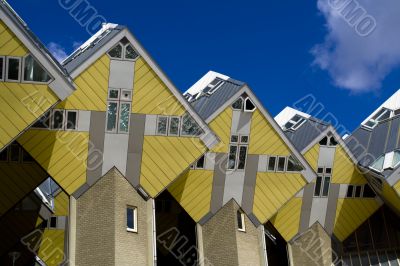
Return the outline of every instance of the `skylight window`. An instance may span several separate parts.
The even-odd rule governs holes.
[[[379,172],[381,172],[385,170],[392,169],[396,168],[399,165],[400,161],[400,149],[395,151],[384,154],[379,157],[374,162],[370,167],[371,168]]]
[[[391,110],[384,108],[382,108],[378,113],[374,115],[371,119],[364,124],[364,126],[370,129],[372,129],[380,122],[391,117]]]
[[[306,121],[307,120],[303,117],[297,114],[295,116],[284,125],[285,130],[292,130],[294,131],[301,127]]]
[[[221,79],[217,78],[215,79],[205,88],[203,92],[205,93],[212,94],[223,85],[224,81]]]

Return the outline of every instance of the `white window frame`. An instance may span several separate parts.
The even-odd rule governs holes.
[[[137,233],[138,231],[138,226],[137,222],[138,218],[137,216],[138,216],[137,210],[138,211],[137,207],[131,206],[127,206],[126,209],[125,213],[126,217],[126,228],[127,232]],[[128,209],[132,209],[133,211],[133,216],[134,228],[132,228],[128,227],[127,223],[128,223],[127,211]]]
[[[132,97],[133,91],[127,89],[115,88],[108,88],[107,97],[107,102],[106,119],[105,132],[107,133],[122,134],[129,134],[130,128],[130,122],[132,106]],[[109,103],[116,103],[117,105],[116,118],[116,126],[114,130],[108,130],[107,127],[109,118],[108,113],[108,109]],[[128,119],[128,127],[127,131],[122,131],[120,127],[121,110],[122,112],[121,105],[124,104],[129,104]],[[130,95],[129,99],[122,99],[121,95],[123,91],[129,91]],[[118,98],[111,98],[110,96],[110,92],[114,90],[119,92],[118,93]]]
[[[168,136],[169,130],[169,126],[170,122],[169,120],[169,116],[162,115],[158,115],[157,117],[156,124],[156,135],[159,136]],[[160,118],[166,118],[167,122],[166,126],[166,130],[165,134],[159,133],[159,124]]]
[[[22,58],[21,71],[21,83],[38,84],[47,84],[47,85],[51,83],[54,79],[43,66],[43,65],[39,63],[39,62],[32,54],[27,54]],[[26,58],[30,55],[33,57],[33,58],[42,68],[47,74],[50,78],[48,82],[29,81],[27,81],[24,79],[25,69],[25,62]]]
[[[249,136],[247,135],[232,134],[230,137],[230,143],[228,153],[228,157],[226,169],[232,171],[245,171],[247,164],[248,155],[249,147],[249,141],[247,143],[242,143],[241,140],[241,136],[247,136],[249,140]],[[235,158],[235,163],[234,168],[230,169],[229,166],[229,159],[231,146],[235,146],[237,148]],[[239,166],[240,152],[241,147],[246,147],[246,153],[244,165],[243,169],[239,169],[238,166]],[[232,141],[232,136],[237,136],[237,142]]]
[[[231,108],[236,111],[243,111],[244,109],[245,99],[241,96],[235,100],[231,105]],[[242,101],[241,107],[240,109],[236,108],[233,107],[233,106],[240,98]]]
[[[182,120],[181,122],[181,117],[177,116],[172,116],[168,118],[168,126],[167,130],[168,136],[180,136],[181,124]],[[171,123],[172,119],[177,119],[179,120],[178,125],[178,133],[176,134],[172,134],[171,131]],[[158,122],[157,125],[158,127]]]
[[[65,110],[64,116],[65,114],[64,121],[64,130],[67,131],[77,131],[78,129],[79,113],[79,111],[77,110]],[[71,113],[76,113],[75,129],[69,129],[67,128],[68,122],[68,114]]]
[[[241,224],[242,222],[242,227],[239,227],[239,223],[238,225],[237,228],[238,226],[238,231],[242,232],[246,232],[245,218],[245,214],[242,211],[238,210],[237,213],[238,215],[240,212]]]
[[[380,109],[375,113],[378,113],[382,111],[380,110],[385,110],[382,114],[375,118],[373,118],[375,115],[370,119],[363,124],[364,127],[368,129],[372,129],[376,127],[379,123],[380,122],[385,121],[383,120],[379,121],[380,118],[388,112],[390,113],[388,118],[387,119],[391,118],[393,115],[393,111],[387,108],[384,108],[384,107]],[[374,126],[367,126],[367,123],[370,122],[371,120],[374,124]]]
[[[22,66],[22,61],[21,57],[6,56],[6,70],[7,70],[5,74],[5,81],[10,82],[15,82],[19,83],[21,82]],[[10,80],[8,77],[9,63],[9,59],[17,59],[19,62],[19,67],[18,80]]]
[[[127,101],[124,101],[120,100],[118,104],[118,109],[119,109],[118,113],[117,122],[117,133],[120,134],[129,134],[130,126],[130,121],[132,105],[131,102]],[[121,117],[122,107],[121,109],[122,104],[128,104],[129,106],[128,114],[128,118],[127,131],[122,131],[120,125],[120,121]]]
[[[0,56],[1,59],[3,59],[2,66],[2,76],[0,76],[0,81],[5,81],[6,71],[6,57],[4,56]]]
[[[277,170],[274,172],[280,173],[282,173],[286,172],[287,166],[287,157],[285,156],[277,156],[276,167],[275,169]],[[283,158],[285,159],[284,167],[283,171],[279,170],[279,159],[280,159]]]
[[[271,155],[267,157],[266,173],[267,172],[275,172],[277,168],[278,156],[275,156]],[[274,170],[273,168],[273,170],[269,170],[269,166],[270,158],[275,158]]]
[[[204,170],[205,168],[206,161],[206,157],[204,153],[193,165],[193,169],[196,170]],[[203,167],[198,167],[197,164],[202,158],[204,158]]]
[[[251,97],[246,97],[243,104],[243,110],[244,112],[253,113],[257,108],[255,104],[250,98]],[[252,110],[248,110],[246,109],[246,105],[247,101],[250,101],[254,107]]]
[[[217,83],[215,85],[211,85],[211,81],[207,86],[207,87],[211,87],[209,91],[207,93],[211,95],[212,94],[222,86],[225,82],[226,81],[222,79],[218,79]],[[214,81],[213,79],[212,83]]]
[[[65,111],[67,110],[61,109],[54,109],[51,111],[50,118],[50,129],[55,130],[65,130],[66,118]],[[60,112],[58,111],[62,112],[63,121],[62,123],[62,127],[60,128],[55,128],[54,126],[54,122],[53,117],[55,112]]]
[[[322,173],[317,171],[317,178],[320,177],[321,177],[321,186],[319,191],[319,195],[317,197],[315,194],[317,179],[315,179],[315,183],[313,195],[314,198],[328,198],[330,193],[330,189],[332,182],[332,169],[330,174],[326,173],[326,169],[332,167],[318,167],[318,169],[323,169]],[[323,194],[325,184],[325,180],[328,176],[330,180],[329,181],[328,193],[325,197]]]

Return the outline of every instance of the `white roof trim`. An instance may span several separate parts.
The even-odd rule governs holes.
[[[290,107],[285,107],[274,119],[283,130],[285,124],[292,119],[295,115],[299,115],[307,119],[309,119],[311,116],[309,114],[302,112]]]
[[[185,95],[187,94],[194,95],[204,90],[211,82],[217,78],[219,78],[226,81],[226,80],[230,79],[230,77],[213,71],[210,71],[205,75],[193,85],[185,92],[182,94]]]
[[[381,105],[369,116],[362,122],[362,126],[363,125],[367,122],[374,116],[383,108],[386,108],[391,110],[395,110],[400,108],[400,89],[399,89],[389,98]]]

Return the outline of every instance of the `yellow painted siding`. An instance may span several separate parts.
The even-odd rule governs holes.
[[[304,179],[301,174],[293,173],[258,173],[257,176],[254,200],[253,211],[256,217],[264,224],[269,219],[289,200],[306,184]]]
[[[86,170],[88,151],[88,145],[89,137],[88,133],[84,132],[56,131],[42,130],[29,130],[17,140],[48,173],[51,177],[57,181],[60,186],[70,194],[74,192],[82,185],[86,182]]]
[[[399,194],[397,188],[399,185],[399,183],[395,184],[394,188],[393,188],[388,184],[385,182],[384,181],[383,186],[382,193],[385,200],[389,202],[392,207],[396,208],[396,210],[400,211],[400,199]]]
[[[180,116],[184,114],[185,110],[181,104],[172,93],[169,88],[165,85],[157,75],[145,61],[142,57],[135,62],[134,87],[132,109],[132,113],[152,114],[175,115]]]
[[[0,20],[0,55],[16,56],[20,57],[24,56],[29,52],[26,48],[10,29],[4,24],[4,22]]]
[[[197,222],[203,217],[210,211],[213,177],[213,171],[201,170],[191,170],[186,173],[182,176],[168,188],[169,191],[172,195],[180,204],[193,219]]]
[[[282,208],[281,208],[277,214],[270,219],[270,221],[282,236],[287,242],[289,241],[298,233],[300,224],[300,219],[302,202],[302,198],[293,198]]]
[[[199,138],[151,136],[145,136],[144,139],[142,159],[140,183],[151,196],[154,197],[160,193],[186,169],[205,152],[206,148]]]
[[[64,259],[64,230],[47,229],[43,231],[42,240],[38,252],[38,256],[49,266],[58,266]]]
[[[214,119],[209,124],[209,126],[214,133],[219,137],[220,141],[221,142],[212,149],[212,152],[224,153],[228,153],[228,151],[230,140],[231,130],[232,118],[232,114],[233,112],[231,107],[230,106],[227,108]]]
[[[332,179],[332,183],[349,184],[365,184],[368,182],[362,174],[361,174],[348,156],[345,150],[339,145],[338,145],[336,149],[334,160]]]
[[[304,154],[304,157],[310,165],[314,170],[317,170],[320,147],[319,143],[316,144]]]
[[[377,210],[379,209],[380,205],[375,199],[338,199],[335,221],[334,229],[334,233],[337,238],[341,241],[345,240],[348,236],[352,233],[363,223]]]
[[[35,189],[39,185],[48,177],[46,172],[41,169],[40,166],[34,163],[23,164],[15,163],[0,163],[0,216],[6,212],[29,193]]]
[[[109,82],[110,66],[110,58],[106,55],[104,55],[79,75],[74,81],[76,85],[76,91],[70,96],[55,108],[101,111],[106,111],[106,105]]]
[[[286,144],[258,109],[252,115],[251,129],[249,150],[249,154],[257,154],[261,155],[265,154],[274,155],[287,155],[292,154]]]
[[[66,193],[62,192],[61,192],[55,197],[54,202],[54,210],[55,216],[68,216],[69,214],[69,197]]]

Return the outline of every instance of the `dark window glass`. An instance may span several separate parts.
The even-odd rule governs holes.
[[[203,132],[202,130],[197,123],[189,114],[185,114],[182,119],[181,131],[181,135],[186,136],[198,136],[202,134]]]
[[[364,187],[363,196],[363,197],[368,198],[375,198],[375,196],[376,196],[374,191],[372,189],[367,183]]]
[[[247,146],[240,146],[239,150],[239,154],[238,169],[243,169],[245,168],[247,153]]]
[[[378,257],[377,257],[376,253],[372,252],[369,252],[370,261],[370,265],[376,266],[374,265],[379,265]]]
[[[281,172],[285,171],[285,166],[286,158],[284,157],[279,157],[278,162],[278,167],[277,171],[281,171]]]
[[[24,59],[24,80],[27,81],[42,82],[46,82],[50,81],[51,77],[48,74],[38,62],[30,55]]]
[[[122,46],[118,44],[118,45],[113,48],[109,53],[109,55],[113,58],[121,58],[122,56]]]
[[[329,193],[330,181],[331,178],[329,177],[325,177],[324,179],[324,183],[322,196],[325,197],[327,197]]]
[[[314,196],[315,196],[319,197],[321,194],[322,178],[321,176],[318,176],[316,179],[314,194]]]
[[[77,119],[77,112],[67,112],[67,129],[76,129]]]
[[[53,118],[52,116],[53,124],[53,129],[61,129],[63,128],[64,116],[64,111],[59,110],[55,110],[53,113]]]
[[[3,70],[4,64],[4,58],[0,58],[0,80],[3,80],[4,78],[3,76],[4,72],[4,68]]]
[[[231,138],[231,143],[237,143],[238,141],[238,136],[236,135],[232,135]]]
[[[327,145],[328,139],[327,137],[324,137],[320,142],[319,144],[322,145]]]
[[[248,111],[254,111],[255,109],[255,105],[253,103],[250,99],[246,99],[245,102],[245,110]]]
[[[317,170],[318,173],[323,173],[324,169],[322,168],[318,168],[318,172]]]
[[[241,141],[239,142],[244,143],[248,143],[249,141],[249,137],[247,136],[241,136]]]
[[[166,117],[158,117],[157,133],[160,135],[165,135],[167,134],[168,118]]]
[[[10,161],[15,162],[19,162],[20,154],[20,149],[19,145],[13,144],[10,147]]]
[[[135,227],[134,220],[134,209],[132,208],[127,208],[127,228],[132,229],[136,228]]]
[[[50,112],[45,113],[37,122],[36,121],[32,127],[35,128],[49,128],[50,124]]]
[[[269,157],[268,164],[268,171],[275,171],[276,159],[276,157]]]
[[[296,171],[294,172],[302,171],[303,169],[302,165],[298,161],[297,159],[292,156],[291,155],[288,159],[287,171],[293,171],[291,172]]]
[[[353,193],[354,187],[353,185],[349,185],[348,188],[346,196],[348,198],[352,198],[353,197]]]
[[[196,166],[196,168],[201,169],[205,168],[204,167],[205,160],[205,156],[204,155],[197,161]]]
[[[7,77],[9,80],[13,80],[17,81],[19,80],[20,64],[20,59],[12,58],[8,58],[8,72]]]
[[[57,226],[57,217],[51,217],[50,220],[50,228],[56,228]]]
[[[387,252],[388,258],[389,262],[390,260],[390,265],[393,266],[399,266],[398,262],[397,261],[397,256],[395,252],[393,251],[389,251]]]
[[[342,257],[343,263],[344,266],[351,266],[351,262],[350,255],[346,255]]]
[[[5,162],[8,161],[8,148],[5,148],[0,154],[0,160],[1,162]]]
[[[360,258],[359,258],[358,254],[352,254],[351,256],[352,266],[361,266],[360,262]]]
[[[232,105],[232,108],[236,110],[242,110],[243,106],[243,100],[241,97],[235,101]]]
[[[235,169],[236,161],[237,150],[237,146],[230,146],[229,156],[228,161],[228,169]]]
[[[389,266],[388,259],[385,251],[379,251],[378,253],[379,259],[381,264],[379,265],[384,266]]]
[[[46,229],[48,226],[48,222],[49,221],[45,220],[41,223],[41,226],[40,226],[42,229]]]
[[[126,46],[125,54],[125,58],[128,59],[135,59],[139,56],[136,51],[135,51],[131,45],[127,45],[129,46]]]
[[[369,261],[368,254],[366,253],[362,253],[360,254],[361,264],[364,265],[369,265]]]
[[[360,186],[356,186],[355,189],[355,196],[356,198],[360,198],[361,196],[361,191],[362,187]]]
[[[336,146],[338,144],[335,138],[333,137],[331,137],[330,142],[330,146]]]
[[[243,230],[244,228],[243,222],[242,219],[242,213],[239,211],[237,211],[237,218],[238,228]]]
[[[171,135],[175,136],[179,135],[180,118],[176,117],[172,117],[170,121],[169,135]]]
[[[327,174],[331,174],[332,170],[331,168],[326,168],[325,171]]]

